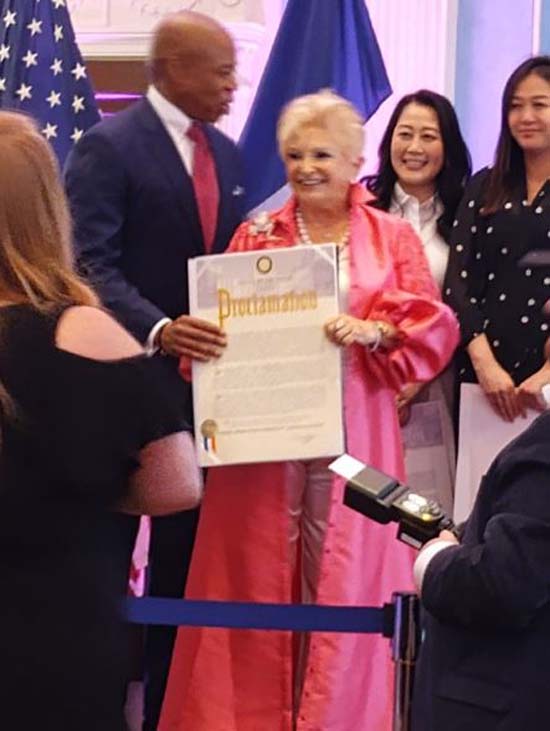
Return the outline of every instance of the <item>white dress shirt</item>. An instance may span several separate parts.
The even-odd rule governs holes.
[[[411,224],[422,241],[431,272],[440,289],[442,287],[449,254],[449,248],[447,244],[437,231],[437,221],[443,212],[443,205],[436,194],[421,204],[414,196],[406,193],[397,182],[394,188],[389,212],[405,219]]]
[[[153,85],[149,86],[146,96],[149,102],[159,117],[163,125],[170,136],[180,156],[187,173],[192,176],[193,164],[194,143],[187,137],[187,133],[193,121],[181,110],[166,99]]]
[[[194,144],[187,136],[187,132],[192,123],[192,119],[165,98],[154,86],[150,85],[146,95],[149,102],[159,117],[162,123],[173,142],[185,168],[188,174],[192,177],[193,164]],[[158,348],[155,344],[155,338],[162,327],[172,320],[166,317],[156,322],[149,334],[144,349],[151,356]]]
[[[420,596],[421,594],[424,577],[430,563],[435,556],[442,551],[457,545],[456,543],[443,539],[439,539],[421,550],[415,561],[413,571],[415,585]]]

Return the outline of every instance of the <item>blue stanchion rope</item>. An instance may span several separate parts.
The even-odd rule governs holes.
[[[393,605],[381,607],[353,607],[306,605],[292,605],[186,600],[146,597],[126,599],[123,608],[125,620],[132,623],[174,626],[178,625],[246,629],[334,632],[343,633],[380,633],[388,637],[392,635],[393,621]]]

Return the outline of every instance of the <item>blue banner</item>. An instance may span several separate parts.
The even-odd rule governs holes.
[[[380,51],[364,0],[289,0],[240,142],[244,158],[248,210],[255,208],[285,184],[285,172],[277,151],[276,138],[276,123],[283,105],[297,96],[318,91],[329,87],[352,102],[367,120],[392,92]]]

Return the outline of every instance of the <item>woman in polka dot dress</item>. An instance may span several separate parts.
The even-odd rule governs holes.
[[[459,377],[461,381],[478,382],[496,411],[504,419],[512,421],[529,407],[542,409],[541,387],[550,380],[550,364],[547,358],[548,322],[541,310],[550,295],[550,266],[534,267],[528,264],[530,252],[550,249],[550,56],[537,56],[521,64],[509,78],[503,93],[501,131],[496,150],[494,166],[481,171],[473,177],[467,188],[454,222],[449,263],[444,285],[444,298],[455,310],[460,320],[464,350],[459,356]]]

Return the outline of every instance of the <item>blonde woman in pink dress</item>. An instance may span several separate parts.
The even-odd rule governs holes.
[[[352,104],[326,91],[293,100],[283,112],[278,125],[278,140],[293,195],[284,206],[259,222],[246,222],[237,231],[228,250],[236,251],[338,242],[342,313],[325,324],[326,337],[342,350],[345,376],[344,417],[348,453],[360,460],[403,479],[403,458],[395,395],[405,383],[429,381],[448,364],[458,339],[458,327],[452,311],[441,302],[420,242],[410,225],[367,205],[365,189],[354,181],[361,165],[364,136],[362,121]],[[411,589],[412,551],[395,540],[395,528],[376,524],[342,505],[343,484],[327,470],[329,459],[284,462],[223,467],[210,469],[186,594],[187,598],[281,603],[302,602],[347,606],[379,605],[391,600],[392,591]],[[305,637],[283,632],[180,628],[175,647],[159,731],[389,731],[391,726],[392,672],[388,640],[376,635],[317,633]]]

